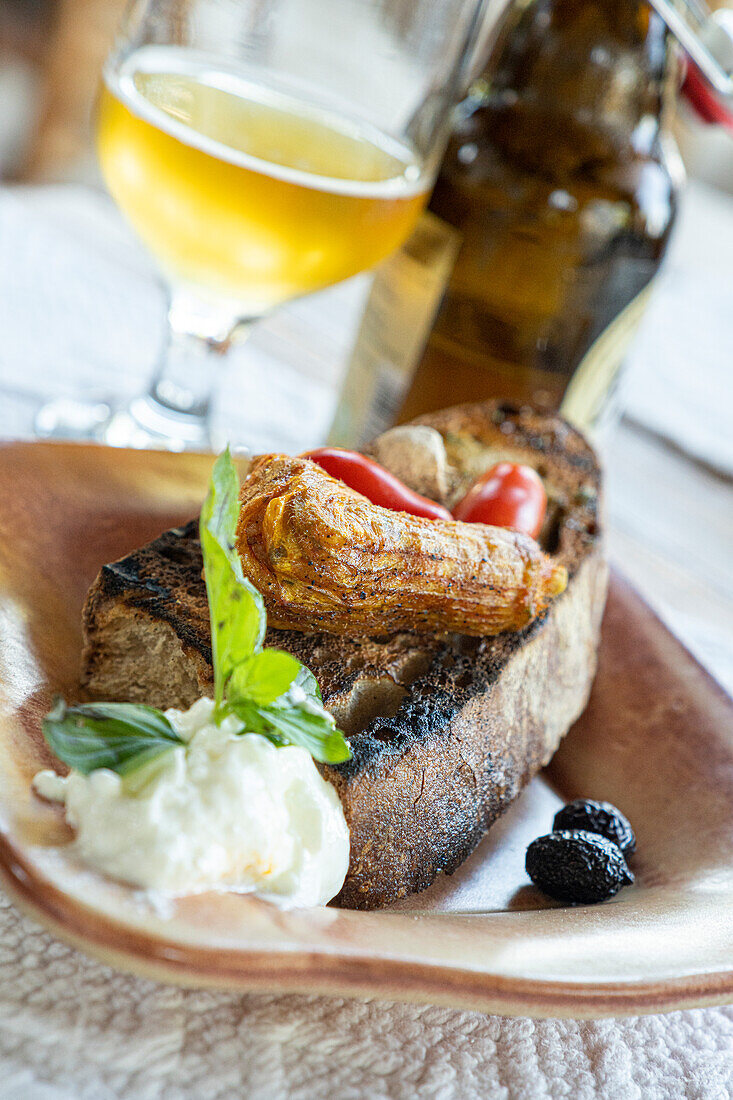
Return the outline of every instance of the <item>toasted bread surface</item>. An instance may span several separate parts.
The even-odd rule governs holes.
[[[501,459],[531,463],[544,479],[550,502],[540,542],[569,572],[568,588],[525,630],[481,639],[458,634],[413,634],[352,638],[319,632],[269,630],[266,643],[289,650],[315,672],[327,706],[352,740],[353,758],[345,764],[321,769],[339,792],[351,833],[351,864],[337,905],[373,909],[428,886],[440,871],[451,873],[470,854],[489,826],[549,758],[585,704],[595,670],[597,643],[608,578],[601,545],[600,466],[586,441],[560,418],[492,403],[448,409],[415,422],[439,432],[447,459],[440,494],[450,506],[481,472]],[[88,596],[84,614],[83,682],[93,696],[184,707],[212,689],[209,624],[195,521],[103,568]]]

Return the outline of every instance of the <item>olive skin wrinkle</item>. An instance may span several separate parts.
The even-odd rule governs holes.
[[[579,904],[599,903],[612,897],[624,886],[633,883],[634,879],[618,846],[604,837],[580,830],[554,832],[538,838],[529,845],[526,856],[526,870],[533,883],[549,896],[557,900]]]
[[[626,856],[632,854],[636,848],[636,838],[628,819],[614,806],[608,802],[589,799],[578,799],[563,807],[554,817],[553,831],[570,830],[581,830],[598,834],[615,843]]]

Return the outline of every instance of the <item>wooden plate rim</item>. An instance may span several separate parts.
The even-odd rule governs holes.
[[[381,959],[355,953],[347,955],[338,952],[223,949],[187,945],[173,952],[165,940],[130,927],[84,905],[41,876],[4,834],[0,834],[0,880],[19,907],[68,944],[102,961],[142,977],[191,988],[203,987],[247,991],[273,992],[273,971],[277,971],[277,991],[292,993],[314,993],[444,1005],[461,1009],[520,1016],[598,1018],[657,1013],[725,1004],[733,1001],[733,969],[658,981],[577,983],[509,977],[411,960]]]
[[[733,1002],[733,970],[706,972],[652,981],[642,978],[634,982],[574,982],[502,976],[434,962],[325,950],[319,947],[298,950],[229,948],[185,945],[179,949],[160,936],[131,927],[69,895],[46,879],[4,832],[0,831],[0,881],[17,905],[62,940],[105,963],[144,977],[182,986],[220,988],[246,991],[315,993],[445,1005],[457,1008],[518,1016],[592,1018],[664,1012]],[[108,449],[75,444],[53,444],[67,453],[84,450],[87,454]],[[1,446],[21,453],[34,445],[6,443]],[[717,690],[728,696],[698,663]]]

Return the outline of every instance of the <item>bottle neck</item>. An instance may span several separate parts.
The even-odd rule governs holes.
[[[595,135],[594,143],[615,155],[629,145],[641,154],[650,152],[665,121],[672,90],[673,58],[666,26],[646,2],[632,0],[534,0],[528,6],[515,3],[480,80],[478,96],[472,104],[493,114],[497,140],[508,149],[517,141],[527,153],[527,132],[536,131],[538,148],[544,157],[554,136],[561,145],[575,145],[588,151],[589,135]]]

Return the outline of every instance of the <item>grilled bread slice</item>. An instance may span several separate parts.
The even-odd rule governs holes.
[[[440,872],[452,873],[473,850],[490,825],[553,754],[564,734],[585,706],[595,670],[598,638],[607,585],[607,568],[601,551],[600,468],[587,442],[562,419],[493,402],[447,409],[384,435],[370,451],[419,491],[451,505],[485,469],[502,459],[532,464],[544,479],[550,504],[539,542],[568,572],[568,586],[541,617],[523,630],[488,637],[404,632],[356,638],[322,632],[270,629],[266,642],[292,652],[315,672],[327,706],[352,741],[353,758],[343,765],[321,767],[340,795],[352,837],[349,873],[336,903],[349,908],[374,909],[427,887]],[[83,682],[92,696],[183,708],[212,689],[208,611],[195,520],[103,569],[89,593],[84,614]]]

